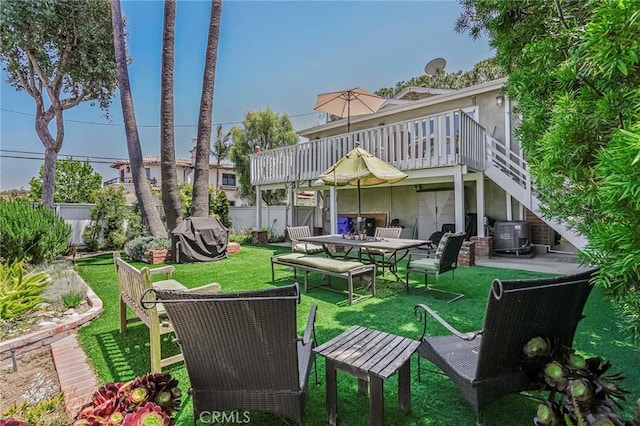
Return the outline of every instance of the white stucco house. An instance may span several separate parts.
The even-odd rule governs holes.
[[[316,181],[319,175],[358,144],[366,150],[406,173],[408,178],[396,184],[362,188],[362,216],[376,217],[376,226],[384,226],[394,219],[404,226],[402,237],[426,239],[444,224],[455,224],[456,230],[466,230],[472,220],[473,233],[481,243],[486,237],[485,216],[502,221],[522,220],[531,223],[533,244],[554,245],[554,230],[580,250],[587,241],[558,222],[541,218],[539,203],[532,188],[527,166],[519,142],[513,135],[514,124],[518,118],[509,99],[501,91],[507,79],[500,79],[456,90],[409,87],[384,103],[376,113],[350,117],[350,130],[347,134],[347,119],[341,119],[299,131],[308,141],[292,146],[254,153],[251,157],[251,180],[257,189],[257,227],[262,226],[260,192],[267,189],[284,188],[293,192],[317,190],[317,202],[314,208],[292,206],[288,223],[295,225],[307,224],[328,233],[337,233],[339,216],[353,216],[357,210],[357,197],[355,187],[316,187]]]
[[[219,184],[220,188],[224,191],[232,206],[239,206],[243,204],[242,200],[237,196],[238,190],[238,184],[234,164],[226,162],[221,162],[218,168],[217,162],[210,162],[209,171],[209,183],[215,186]],[[129,160],[120,160],[111,164],[111,168],[118,170],[118,176],[103,183],[103,186],[118,184],[124,184],[129,193],[134,193],[134,189]],[[143,158],[147,179],[154,188],[160,189],[161,179],[160,156],[149,156]],[[178,180],[189,183],[193,182],[194,173],[195,149],[191,149],[191,159],[176,159],[176,169]]]

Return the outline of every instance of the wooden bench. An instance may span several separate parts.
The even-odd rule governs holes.
[[[175,269],[172,265],[151,269],[145,267],[138,269],[123,260],[118,252],[114,252],[113,255],[119,289],[119,302],[120,332],[125,334],[128,324],[141,321],[149,328],[151,372],[161,372],[161,368],[183,360],[182,354],[162,359],[161,354],[160,336],[172,332],[173,328],[165,311],[162,304],[150,304],[154,307],[147,309],[141,305],[142,294],[151,286],[166,290],[173,290],[207,292],[218,292],[221,288],[217,282],[192,289],[189,289],[171,277]],[[165,280],[153,282],[151,276],[162,273],[167,275]],[[127,306],[134,312],[136,318],[127,318]]]
[[[364,264],[360,262],[326,258],[315,256],[308,256],[301,253],[290,253],[286,254],[272,256],[271,261],[272,283],[275,283],[275,265],[281,265],[293,268],[294,274],[298,269],[304,271],[305,276],[304,281],[305,292],[308,292],[308,274],[309,272],[338,277],[347,279],[348,285],[348,301],[349,305],[363,298],[371,297],[375,296],[376,264]],[[353,285],[353,278],[357,276],[362,276],[369,273],[371,277],[370,287],[371,291],[371,295],[361,296],[354,298]]]

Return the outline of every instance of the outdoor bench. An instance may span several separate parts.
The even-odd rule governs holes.
[[[151,372],[161,372],[161,368],[184,360],[182,354],[180,354],[162,359],[161,354],[160,336],[174,331],[164,308],[160,303],[154,304],[149,308],[145,308],[141,305],[142,295],[148,288],[153,287],[165,290],[173,290],[216,293],[222,288],[218,283],[213,283],[192,289],[188,288],[172,278],[172,274],[175,270],[174,266],[167,266],[151,269],[145,267],[138,269],[123,260],[118,252],[113,252],[119,290],[119,302],[120,332],[125,334],[128,324],[141,321],[149,328],[151,368]],[[151,276],[160,273],[166,274],[166,280],[153,282]],[[136,318],[127,318],[127,306],[134,312]]]
[[[305,276],[304,281],[305,292],[308,292],[308,274],[309,272],[338,277],[347,279],[348,285],[348,301],[349,305],[362,298],[375,296],[376,264],[364,264],[360,262],[319,257],[317,256],[308,256],[301,253],[289,253],[281,255],[275,255],[271,257],[271,262],[272,282],[275,283],[275,265],[277,264],[293,268],[295,274],[298,269],[304,271]],[[353,278],[357,276],[362,276],[369,273],[371,277],[370,287],[371,291],[371,296],[359,296],[354,299],[353,288]]]

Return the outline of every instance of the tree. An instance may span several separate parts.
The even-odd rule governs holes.
[[[222,161],[228,157],[231,149],[231,144],[230,146],[229,140],[231,136],[231,132],[224,133],[223,130],[222,125],[218,124],[216,132],[216,138],[213,145],[211,152],[216,159],[216,188],[220,189],[220,184],[219,180],[220,174],[220,166]]]
[[[99,190],[102,186],[102,176],[94,170],[88,161],[82,162],[69,157],[65,160],[58,160],[55,169],[55,179],[54,196],[53,201],[56,203],[89,203],[93,202],[93,192]],[[42,193],[43,179],[45,172],[45,166],[40,166],[39,179],[34,177],[30,181],[30,191],[29,195],[32,200],[39,200]]]
[[[194,172],[193,195],[191,214],[196,217],[201,216],[205,217],[208,215],[209,195],[210,146],[212,120],[215,74],[220,27],[220,21],[222,4],[221,0],[212,0],[205,61],[198,127]]]
[[[5,0],[0,8],[0,60],[8,75],[8,82],[19,91],[23,90],[35,100],[35,130],[44,147],[45,158],[41,199],[45,205],[52,206],[54,198],[54,180],[57,156],[62,147],[65,134],[63,112],[85,101],[97,101],[103,110],[108,108],[117,83],[109,5],[104,2],[89,0],[35,0],[31,1]],[[55,137],[48,126],[54,119]]]
[[[443,72],[437,76],[422,75],[414,77],[407,81],[399,81],[394,88],[382,88],[375,92],[375,94],[388,98],[395,96],[404,89],[411,86],[436,88],[443,89],[458,89],[498,79],[506,76],[503,70],[492,57],[481,61],[474,65],[472,71],[460,71],[449,73]]]
[[[268,108],[264,110],[246,112],[242,127],[235,127],[231,129],[233,144],[230,151],[230,158],[235,164],[240,186],[238,194],[250,204],[255,204],[255,187],[251,185],[249,157],[258,146],[261,150],[267,150],[297,144],[298,137],[289,118],[286,114],[277,114]],[[263,191],[263,200],[270,205],[279,203],[284,195],[283,190],[277,191]]]
[[[143,162],[142,154],[137,127],[133,102],[129,80],[126,52],[123,21],[120,4],[120,0],[111,0],[113,33],[115,55],[122,110],[132,177],[136,196],[142,213],[143,220],[152,236],[166,236],[166,232],[155,205],[155,199],[148,184]]]
[[[163,41],[162,54],[160,123],[161,127],[161,187],[163,207],[165,212],[168,231],[172,231],[182,219],[182,215],[176,167],[174,128],[174,105],[173,100],[175,36],[175,20],[176,4],[175,0],[165,0],[164,9]]]
[[[515,2],[500,2],[492,0],[464,0],[462,13],[456,27],[474,37],[487,33],[496,52],[496,62],[506,70],[509,76],[506,93],[517,102],[522,121],[517,131],[528,159],[531,175],[546,215],[560,219],[587,237],[589,243],[581,256],[587,261],[600,267],[596,282],[610,292],[623,314],[622,326],[640,335],[640,184],[638,178],[638,143],[640,92],[640,38],[640,3],[632,0],[563,1],[545,2],[530,0]]]

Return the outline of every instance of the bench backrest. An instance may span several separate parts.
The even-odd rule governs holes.
[[[400,238],[400,233],[401,235],[402,228],[388,228],[378,227],[375,231],[374,237],[379,238],[393,238],[397,239]]]
[[[580,274],[544,279],[501,281],[496,279],[492,284],[488,299],[476,375],[477,379],[482,380],[503,376],[520,371],[522,363],[522,353],[524,345],[534,337],[548,338],[552,342],[571,347],[578,323],[582,318],[583,309],[592,288],[589,282],[594,271],[590,270]]]
[[[151,274],[149,268],[145,267],[138,269],[123,260],[118,252],[114,252],[113,255],[120,295],[121,300],[126,303],[143,322],[149,327],[158,322],[158,313],[155,305],[150,309],[143,308],[140,304],[143,293],[152,286]]]

